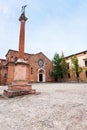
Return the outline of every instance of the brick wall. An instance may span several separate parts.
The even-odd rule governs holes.
[[[29,54],[25,53],[24,58],[24,59],[29,65],[27,67],[27,80],[29,83],[32,82],[38,82],[39,80],[38,81],[39,75],[39,71],[42,70],[43,70],[43,78],[45,78],[45,82],[49,82],[53,81],[52,76],[51,78],[50,73],[52,70],[52,63],[44,54],[40,52],[41,53],[33,54]],[[7,84],[11,84],[14,79],[15,62],[18,58],[18,53],[17,51],[9,50],[7,54],[6,55],[6,59],[7,73],[7,77],[6,82]],[[41,59],[42,59],[44,63],[44,64],[41,68],[38,64],[38,60]],[[4,77],[3,74],[2,77]],[[3,73],[4,75],[4,70]],[[3,81],[4,83],[4,80]]]

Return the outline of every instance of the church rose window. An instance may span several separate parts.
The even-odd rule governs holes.
[[[44,63],[42,59],[39,59],[38,61],[38,65],[41,67],[45,66],[44,65]]]

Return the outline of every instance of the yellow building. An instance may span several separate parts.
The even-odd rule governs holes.
[[[84,51],[71,55],[67,57],[66,58],[67,63],[69,63],[69,67],[70,73],[68,75],[68,81],[75,81],[76,79],[76,75],[75,74],[72,70],[72,64],[71,57],[75,55],[78,59],[79,66],[82,67],[82,71],[79,76],[80,81],[83,82],[87,82],[87,50],[85,51]]]

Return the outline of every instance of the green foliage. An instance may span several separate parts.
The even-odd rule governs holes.
[[[74,73],[75,71],[76,75],[77,81],[79,77],[79,75],[82,71],[82,67],[79,66],[78,59],[75,54],[71,59],[72,61],[72,66],[73,64],[72,69]]]
[[[61,60],[61,66],[63,75],[66,75],[68,72],[68,63],[66,61],[66,57],[65,59],[64,55],[62,51]]]
[[[67,74],[68,70],[68,63],[67,65],[66,60],[63,53],[62,54],[60,57],[58,53],[57,52],[54,56],[53,61],[52,59],[53,65],[53,70],[51,74],[55,79],[56,80],[61,79],[59,78],[63,78],[63,76]]]

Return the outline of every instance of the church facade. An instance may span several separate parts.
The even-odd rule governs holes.
[[[53,80],[53,79],[50,74],[52,70],[53,66],[51,61],[41,52],[36,54],[31,54],[25,53],[24,56],[24,60],[26,61],[27,65],[27,80],[29,83],[44,82],[52,82]],[[16,62],[18,59],[18,51],[13,50],[9,50],[6,55],[6,60],[4,59],[0,59],[0,85],[11,84],[14,78],[14,74]]]

